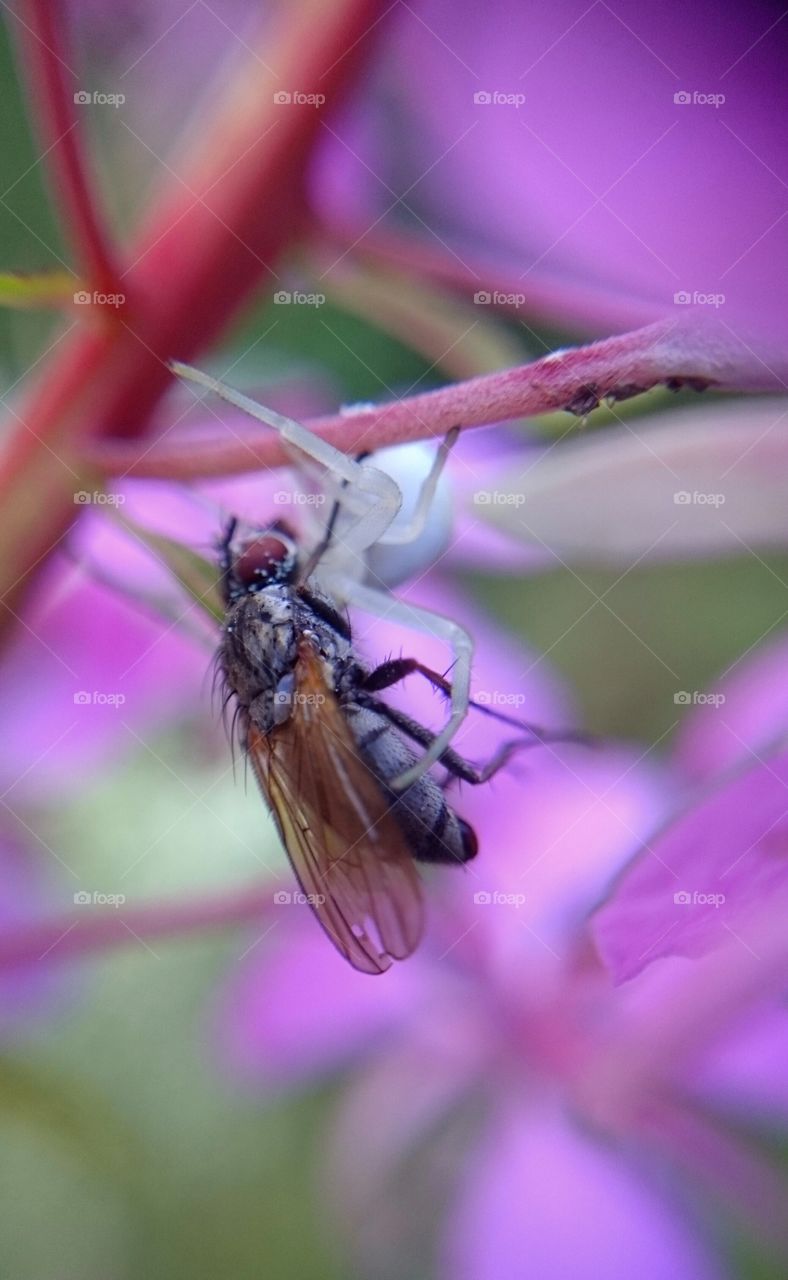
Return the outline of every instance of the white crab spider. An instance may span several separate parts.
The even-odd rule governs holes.
[[[412,462],[413,453],[406,459],[401,449],[381,451],[375,460],[385,459],[389,470],[351,458],[292,419],[259,404],[228,385],[188,365],[173,361],[170,366],[178,376],[211,392],[278,432],[284,442],[320,466],[329,486],[341,500],[340,512],[329,543],[309,575],[337,604],[353,606],[373,616],[389,619],[442,640],[452,652],[452,678],[449,717],[419,761],[389,784],[396,790],[407,788],[435,764],[451,742],[466,717],[470,703],[470,683],[473,642],[468,632],[453,620],[393,597],[385,589],[421,567],[425,550],[433,558],[439,551],[431,518],[442,470],[455,437],[448,437],[439,448],[411,510],[403,513],[403,491],[394,476],[394,455],[400,455],[396,463]],[[416,556],[391,558],[386,549],[396,547],[419,551],[420,565]],[[314,536],[316,549],[325,533],[325,527]],[[446,495],[441,494],[439,502],[446,512]],[[444,545],[448,523],[444,519]]]

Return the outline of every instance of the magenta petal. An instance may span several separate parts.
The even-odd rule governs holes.
[[[175,629],[145,616],[118,595],[90,580],[56,555],[45,578],[44,588],[15,636],[0,671],[4,724],[0,745],[0,774],[12,804],[23,795],[71,783],[83,770],[104,763],[115,753],[140,748],[134,733],[150,733],[177,714],[205,708],[199,701],[211,655]]]
[[[765,1007],[754,1010],[747,1019],[737,1022],[733,1031],[714,1045],[701,1060],[695,1082],[695,1089],[706,1101],[711,1100],[742,1115],[747,1120],[757,1119],[774,1128],[778,1118],[784,1131],[788,1124],[788,1019],[783,1005],[770,1003]]]
[[[419,1000],[420,967],[417,959],[394,967],[380,978],[358,973],[334,950],[306,907],[289,906],[285,909],[304,918],[291,921],[287,938],[274,938],[270,947],[265,939],[243,964],[222,995],[219,1037],[223,1053],[235,1075],[287,1087],[313,1075],[332,1070],[400,1023]]]
[[[523,896],[522,913],[544,938],[557,942],[585,915],[630,855],[664,815],[667,795],[664,776],[646,764],[638,765],[631,751],[578,747],[547,750],[537,773],[535,759],[493,782],[486,795],[475,792],[464,798],[463,812],[485,832],[489,853],[483,865],[475,863],[472,890],[482,889]]]
[[[712,3],[608,6],[568,0],[550,6],[499,4],[493,24],[484,6],[430,1],[415,14],[409,5],[400,9],[389,50],[401,63],[388,77],[391,93],[403,85],[396,118],[406,120],[395,145],[385,135],[370,145],[372,111],[367,110],[346,151],[337,143],[327,159],[327,200],[346,209],[350,192],[362,230],[391,206],[390,186],[413,184],[406,203],[463,253],[483,235],[488,245],[506,254],[527,299],[533,277],[546,269],[596,287],[600,301],[617,289],[672,306],[675,293],[721,294],[727,322],[754,317],[784,334],[786,319],[782,303],[786,264],[784,196],[778,177],[785,30],[762,5],[720,7]],[[693,102],[692,94],[723,94],[718,106]],[[495,92],[519,96],[519,106],[489,100]]]
[[[494,428],[486,431],[465,433],[455,450],[455,457],[450,464],[451,485],[456,501],[455,534],[451,549],[452,563],[470,566],[486,573],[526,573],[552,567],[555,558],[544,548],[526,544],[517,528],[513,531],[494,525],[491,520],[493,499],[498,500],[502,474],[509,480],[523,476],[550,447],[523,441],[502,430]]]
[[[731,778],[671,824],[638,854],[594,919],[594,932],[602,957],[618,982],[634,976],[654,960],[669,955],[697,957],[737,936],[748,945],[748,920],[760,909],[784,910],[788,892],[788,752],[783,752]],[[755,938],[749,944],[757,953]]]
[[[761,752],[782,735],[788,722],[788,640],[782,637],[775,642],[760,647],[732,670],[712,693],[715,700],[700,702],[684,720],[675,747],[677,759],[689,775],[697,779],[709,778],[757,752]]]
[[[105,763],[125,750],[139,750],[137,734],[148,739],[178,717],[199,716],[210,726],[218,721],[207,700],[213,635],[203,611],[178,589],[164,565],[131,533],[124,532],[99,506],[86,506],[68,544],[77,562],[56,552],[26,612],[0,670],[0,692],[5,720],[0,743],[0,775],[14,802],[22,795],[71,784],[84,770]],[[199,499],[172,486],[137,482],[127,485],[119,515],[146,528],[172,535],[207,556],[228,511],[238,512],[268,519],[284,511],[276,496],[291,495],[292,483],[279,472],[216,486],[217,501]],[[159,598],[167,603],[173,615],[156,616]],[[103,585],[101,576],[118,587]]]
[[[591,1276],[614,1280],[670,1280],[691,1276],[695,1280],[719,1280],[726,1272],[682,1217],[677,1206],[650,1189],[624,1162],[620,1155],[582,1135],[561,1115],[522,1109],[504,1113],[489,1135],[484,1148],[469,1163],[465,1183],[455,1205],[443,1251],[443,1275],[454,1280],[499,1280],[503,1277],[538,1277],[547,1280],[587,1280]]]

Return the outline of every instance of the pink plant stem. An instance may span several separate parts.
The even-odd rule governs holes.
[[[62,213],[62,222],[72,239],[76,253],[79,273],[87,287],[105,294],[119,292],[117,263],[97,205],[82,147],[74,96],[78,83],[75,73],[69,69],[67,43],[63,35],[63,11],[49,0],[27,0],[27,24],[20,24],[19,30],[23,54],[27,62],[31,104],[38,117],[39,132],[47,166]]]
[[[107,435],[140,435],[171,380],[166,361],[174,356],[189,359],[208,347],[260,284],[271,280],[275,261],[299,231],[303,206],[303,177],[321,128],[320,111],[308,103],[278,106],[273,95],[284,87],[326,97],[324,111],[333,110],[371,44],[370,34],[383,11],[381,0],[306,0],[280,10],[279,27],[265,46],[265,60],[276,72],[267,77],[257,59],[250,57],[245,73],[234,78],[210,128],[201,136],[197,153],[178,164],[185,185],[170,178],[125,256],[121,290],[129,296],[126,311],[111,328],[81,322],[41,367],[35,392],[16,411],[0,463],[0,503],[5,515],[0,553],[0,595],[14,608],[36,567],[67,530],[75,515],[73,492],[78,488],[85,441]]]
[[[0,937],[0,971],[51,960],[86,957],[98,952],[164,939],[179,938],[210,930],[227,930],[254,925],[262,933],[269,927],[273,909],[273,890],[269,886],[265,891],[254,888],[185,903],[157,903],[131,909],[125,906],[110,910],[100,910],[86,906],[66,916],[8,929]]]
[[[305,425],[346,453],[443,435],[455,424],[465,428],[566,409],[583,417],[606,397],[622,400],[663,383],[724,390],[778,390],[784,388],[785,367],[770,356],[768,363],[728,330],[715,324],[670,320],[583,347],[574,348],[534,362],[358,412],[339,414],[309,420]],[[184,479],[239,473],[286,464],[289,459],[276,433],[262,428],[258,436],[250,432],[215,441],[153,444],[146,448],[105,440],[88,448],[87,459],[98,469],[110,475]]]

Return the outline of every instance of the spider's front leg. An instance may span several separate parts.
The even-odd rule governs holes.
[[[285,442],[307,458],[319,464],[343,485],[344,503],[360,514],[342,540],[348,550],[360,556],[387,531],[399,512],[402,499],[399,487],[389,475],[366,462],[361,462],[343,453],[296,421],[256,402],[237,390],[205,373],[181,362],[172,361],[170,367],[180,378],[210,391],[258,421],[274,429]]]
[[[404,790],[430,769],[447,749],[467,714],[470,703],[470,682],[473,648],[473,640],[466,630],[453,620],[348,579],[341,584],[343,596],[349,604],[381,619],[394,621],[441,640],[449,647],[453,656],[453,680],[447,694],[450,706],[450,714],[444,727],[434,738],[422,757],[410,768],[389,783],[394,791]]]

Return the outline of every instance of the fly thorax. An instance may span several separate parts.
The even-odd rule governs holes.
[[[287,718],[288,698],[297,651],[296,631],[291,591],[286,586],[273,586],[267,589],[242,597],[231,610],[224,628],[223,663],[228,685],[237,696],[240,704],[250,710],[258,726],[265,731]]]
[[[310,600],[299,604],[296,620],[299,633],[312,644],[315,650],[322,658],[326,667],[326,677],[330,687],[334,688],[334,670],[338,665],[343,666],[352,652],[352,646],[344,619],[337,611],[334,601],[322,592],[314,590],[310,581]]]

